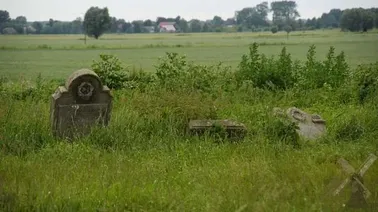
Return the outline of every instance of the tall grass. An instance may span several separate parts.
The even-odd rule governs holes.
[[[93,129],[92,134],[69,143],[52,137],[50,132],[49,113],[50,96],[61,82],[38,79],[35,84],[0,82],[0,208],[5,211],[168,211],[326,211],[338,211],[348,199],[348,188],[338,197],[324,196],[331,188],[327,187],[336,176],[340,183],[344,176],[335,161],[340,157],[347,159],[354,167],[358,167],[365,159],[368,153],[377,153],[378,143],[375,139],[378,135],[377,122],[376,92],[378,64],[369,64],[353,69],[347,67],[343,53],[336,54],[332,46],[322,62],[312,56],[316,48],[310,47],[307,62],[294,61],[284,48],[276,57],[268,58],[259,52],[257,44],[253,44],[241,59],[239,67],[235,70],[221,64],[209,65],[199,65],[191,62],[183,55],[168,53],[159,59],[155,73],[132,70],[122,65],[114,56],[101,57],[92,64],[101,77],[118,86],[112,91],[114,98],[114,107],[109,127]],[[292,125],[277,120],[272,112],[274,107],[286,108],[296,106],[310,113],[319,113],[327,122],[327,134],[317,141],[309,142],[295,136]],[[200,137],[187,135],[186,129],[189,119],[233,119],[244,123],[249,130],[244,140],[234,143],[207,135]],[[366,174],[365,183],[372,193],[368,203],[378,202],[378,167],[376,163]]]

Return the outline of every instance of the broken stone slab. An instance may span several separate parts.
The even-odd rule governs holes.
[[[274,108],[273,111],[275,115],[281,117],[286,118],[291,121],[295,123],[297,123],[298,127],[297,132],[300,136],[310,140],[314,140],[319,138],[325,134],[326,132],[326,122],[320,115],[316,114],[309,114],[295,107],[292,107],[287,109],[286,113],[280,108]]]
[[[189,125],[189,131],[191,134],[198,135],[202,135],[206,132],[209,132],[210,134],[217,133],[222,133],[222,130],[228,138],[244,138],[247,132],[247,130],[244,124],[229,120],[190,120]]]
[[[68,78],[64,86],[59,86],[51,98],[50,113],[50,117],[52,132],[55,137],[71,139],[77,136],[82,136],[88,134],[93,126],[107,126],[109,122],[112,109],[112,96],[109,89],[105,84],[104,86],[96,73],[87,69],[83,69],[73,72]]]

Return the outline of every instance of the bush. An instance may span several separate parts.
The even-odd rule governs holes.
[[[254,43],[250,46],[248,55],[244,54],[236,72],[237,79],[239,87],[245,80],[252,81],[254,86],[259,88],[268,89],[275,89],[284,90],[293,87],[296,81],[294,73],[297,68],[298,64],[293,62],[290,54],[286,52],[286,47],[283,48],[277,60],[272,57],[268,58],[263,54],[259,54],[258,49],[258,43]]]
[[[375,99],[377,95],[378,81],[378,62],[374,63],[376,64],[362,65],[358,66],[355,72],[354,73],[355,75],[353,76],[355,89],[359,92],[357,94],[359,102],[361,104],[362,104],[369,100]]]
[[[271,32],[274,34],[278,32],[278,27],[277,26],[273,26],[271,29]]]
[[[159,86],[171,91],[175,90],[198,91],[210,93],[217,87],[226,86],[228,85],[219,83],[220,81],[225,82],[225,80],[229,79],[230,72],[228,67],[223,67],[222,64],[214,65],[197,65],[191,62],[191,63],[188,62],[185,55],[180,55],[177,53],[166,53],[166,56],[159,59],[159,63],[156,67],[156,71],[157,81]]]
[[[316,52],[316,48],[313,44],[308,51],[307,56],[307,60],[303,68],[298,70],[297,76],[298,80],[298,84],[301,88],[312,89],[321,88],[325,86],[330,86],[331,88],[335,88],[339,87],[345,83],[350,74],[348,65],[345,60],[345,55],[343,51],[339,55],[335,56],[335,48],[331,46],[329,50],[325,61],[321,62],[316,60],[315,56]]]
[[[92,68],[93,71],[98,75],[102,82],[106,85],[111,89],[119,89],[124,87],[124,83],[126,82],[127,78],[127,74],[121,64],[118,58],[112,55],[108,55],[102,54],[100,56],[101,61],[93,61]]]

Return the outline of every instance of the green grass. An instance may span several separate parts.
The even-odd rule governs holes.
[[[234,88],[235,79],[231,78],[230,88],[222,87],[232,74],[219,74],[210,84],[214,86],[207,91],[185,89],[179,85],[192,83],[189,78],[171,77],[168,82],[178,86],[169,92],[155,83],[140,82],[140,89],[124,89],[112,91],[114,99],[111,123],[106,129],[94,129],[92,134],[71,143],[52,137],[50,125],[50,97],[58,85],[53,79],[63,80],[73,71],[83,67],[90,67],[93,59],[98,60],[100,53],[114,53],[127,65],[141,65],[148,73],[153,73],[158,57],[164,56],[165,51],[184,53],[197,64],[214,64],[221,60],[233,66],[235,71],[243,53],[248,53],[248,44],[258,40],[261,45],[258,50],[269,55],[278,55],[286,41],[288,50],[294,58],[305,62],[308,47],[315,43],[318,59],[324,60],[330,45],[336,46],[336,52],[345,51],[348,62],[354,72],[357,64],[377,62],[376,34],[351,34],[334,31],[294,33],[287,42],[284,34],[203,34],[182,36],[170,35],[107,35],[99,41],[90,40],[88,45],[96,44],[107,48],[86,49],[75,42],[80,42],[77,36],[0,36],[0,44],[9,48],[0,51],[0,76],[17,80],[20,74],[34,78],[41,72],[43,82],[37,82],[37,88],[30,88],[28,81],[4,83],[0,80],[0,210],[9,211],[341,211],[351,192],[349,186],[337,197],[327,196],[346,176],[335,161],[342,156],[357,169],[371,152],[378,155],[377,129],[378,113],[376,92],[362,105],[357,102],[358,90],[353,77],[340,87],[331,88],[326,86],[318,89],[299,89],[295,87],[282,91],[272,91],[256,88],[245,83],[240,89]],[[275,118],[272,113],[274,107],[288,108],[294,106],[308,112],[320,114],[327,122],[327,133],[324,138],[311,142],[299,141],[299,147],[290,146],[274,134],[281,128],[272,125]],[[244,123],[249,130],[244,140],[237,142],[216,139],[210,136],[199,137],[186,135],[185,130],[188,119],[208,118],[231,119]],[[365,184],[372,194],[368,201],[372,207],[378,203],[378,161],[367,172],[364,178]],[[186,47],[173,47],[184,42],[204,42]],[[144,46],[164,42],[172,47]],[[36,49],[38,45],[47,44],[52,49]],[[207,79],[207,72],[195,79]],[[72,45],[76,48],[63,50]],[[117,49],[117,44],[126,45]],[[373,73],[378,66],[372,66]],[[127,43],[135,47],[126,47]]]
[[[244,54],[248,45],[254,42],[261,43],[260,51],[268,55],[277,55],[284,45],[295,59],[304,60],[309,46],[313,44],[317,46],[318,57],[322,59],[328,50],[329,46],[333,45],[337,51],[344,51],[347,56],[348,63],[354,67],[361,63],[375,62],[378,55],[378,38],[375,32],[367,34],[355,33],[344,33],[336,31],[294,32],[287,41],[285,33],[272,34],[268,32],[260,33],[210,33],[192,34],[181,36],[175,34],[111,35],[106,35],[99,40],[89,40],[85,46],[80,35],[58,35],[40,36],[36,35],[24,36],[0,36],[0,74],[15,80],[21,77],[34,78],[38,73],[47,78],[63,78],[73,71],[82,68],[87,68],[100,53],[108,53],[117,55],[124,63],[137,69],[141,68],[147,71],[154,71],[154,66],[160,57],[166,52],[176,52],[187,55],[189,59],[202,64],[213,64],[221,61],[235,68],[240,61],[240,55]]]

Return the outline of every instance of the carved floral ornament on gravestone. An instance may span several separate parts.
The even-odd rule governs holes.
[[[112,96],[109,89],[105,84],[104,86],[96,73],[87,69],[82,69],[71,74],[66,81],[65,86],[59,86],[52,96],[50,116],[53,135],[56,137],[72,139],[76,136],[85,135],[89,133],[92,126],[107,126],[110,120],[112,108]]]

